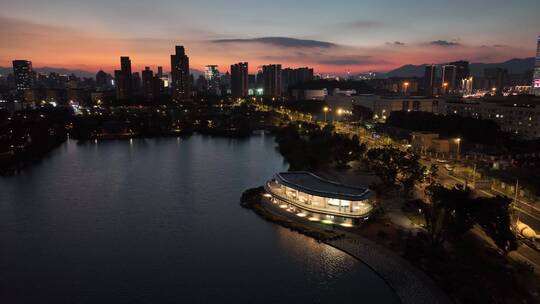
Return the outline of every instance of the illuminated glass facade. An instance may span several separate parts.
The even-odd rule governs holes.
[[[266,183],[265,189],[271,202],[288,211],[301,217],[305,217],[311,221],[319,221],[330,224],[337,224],[345,226],[352,226],[367,218],[373,210],[375,203],[375,195],[370,189],[353,187],[340,184],[323,179],[309,172],[285,172],[276,174],[273,179]]]
[[[537,96],[540,96],[540,35],[538,35],[537,51],[536,55],[536,59],[534,72],[532,88],[532,93]]]

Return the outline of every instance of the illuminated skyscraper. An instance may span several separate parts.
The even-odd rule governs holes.
[[[248,62],[243,62],[231,65],[231,88],[232,96],[237,98],[248,97]]]
[[[281,64],[272,64],[263,66],[263,71],[264,91],[264,95],[268,97],[281,97],[282,93],[282,73]]]
[[[537,51],[536,55],[536,59],[534,71],[532,89],[532,94],[537,95],[535,96],[540,96],[540,35],[538,35]]]
[[[25,60],[15,60],[11,63],[13,64],[13,69],[17,91],[20,96],[24,96],[24,91],[28,90],[32,88],[33,76],[32,65],[31,61]]]
[[[185,54],[185,50],[183,46],[176,46],[175,50],[175,54],[171,55],[171,74],[172,100],[176,103],[186,101],[191,99],[190,75],[189,72],[189,57]]]
[[[220,78],[221,78],[219,70],[217,65],[206,65],[205,68],[204,72],[204,76],[207,82],[207,90],[212,94],[220,95],[220,89]]]

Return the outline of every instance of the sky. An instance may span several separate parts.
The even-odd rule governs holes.
[[[405,64],[440,63],[463,59],[475,62],[498,62],[513,58],[534,57],[536,49],[536,39],[540,32],[540,0],[430,0],[395,1],[383,0],[194,0],[0,0],[0,66],[10,66],[13,59],[29,59],[37,67],[48,66],[95,71],[102,69],[109,72],[119,68],[119,56],[130,56],[134,71],[142,70],[145,66],[170,68],[170,57],[175,45],[184,45],[193,69],[203,69],[204,65],[217,64],[222,72],[228,70],[232,63],[248,61],[251,73],[264,64],[277,63],[293,67],[307,66],[314,67],[316,73],[342,74],[348,72],[387,71]]]

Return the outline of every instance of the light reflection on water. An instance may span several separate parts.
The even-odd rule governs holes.
[[[71,139],[33,167],[16,176],[0,180],[0,303],[30,302],[125,303],[154,303],[161,302],[208,303],[223,301],[241,303],[353,303],[364,302],[395,303],[396,298],[387,286],[364,265],[338,250],[263,220],[251,211],[239,207],[239,198],[243,190],[260,185],[274,173],[285,169],[282,159],[275,151],[272,136],[260,136],[242,140],[195,136],[185,139],[139,139],[78,144]]]

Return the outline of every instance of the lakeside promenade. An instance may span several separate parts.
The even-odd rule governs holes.
[[[452,302],[444,292],[424,273],[396,254],[385,248],[363,237],[338,228],[328,228],[344,236],[336,239],[321,240],[326,244],[342,251],[350,255],[368,266],[382,278],[394,291],[403,304],[426,304],[430,303],[450,304]],[[314,230],[321,229],[317,225],[296,216],[277,207],[265,198],[261,198],[261,207],[273,216],[284,218],[292,222],[300,223],[311,226]]]

